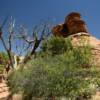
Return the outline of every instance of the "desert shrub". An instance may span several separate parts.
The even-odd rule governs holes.
[[[0,65],[0,74],[2,74],[4,69],[4,65]]]
[[[4,52],[0,52],[0,72],[2,73],[7,63],[8,59],[8,57],[6,53]]]
[[[96,76],[88,69],[83,68],[82,65],[91,63],[90,62],[90,48],[86,47],[82,48],[77,47],[73,48],[70,39],[66,40],[66,41],[62,38],[54,37],[47,42],[42,45],[44,45],[41,52],[45,54],[49,56],[41,56],[41,53],[40,54],[37,58],[30,61],[24,66],[24,69],[20,69],[16,71],[13,72],[8,78],[8,84],[10,87],[13,93],[16,93],[21,92],[23,95],[23,99],[26,100],[32,100],[32,98],[43,98],[48,100],[48,98],[54,99],[53,98],[57,99],[64,96],[65,97],[69,100],[79,100],[83,99],[88,100],[91,96],[94,90],[94,88],[91,88],[91,77],[92,73],[94,78]],[[45,49],[43,49],[44,48],[45,46]]]
[[[91,52],[91,48],[88,46],[84,46],[82,47],[78,47],[74,48],[73,52],[74,58],[75,56],[75,61],[77,65],[87,68],[92,66],[91,63],[92,58],[91,54],[92,56]]]
[[[28,68],[23,70],[19,70],[15,72],[12,73],[14,74],[10,76],[8,81],[11,88],[13,92],[14,93],[18,92],[22,92],[24,95],[24,99],[27,100],[31,100],[33,96],[34,97],[39,98],[43,97],[47,98],[56,97],[66,96],[65,97],[73,99],[73,100],[79,97],[79,96],[84,97],[86,98],[90,96],[92,89],[89,88],[90,83],[90,80],[85,80],[85,79],[87,76],[88,75],[84,76],[86,73],[86,71],[85,70],[82,74],[82,70],[81,67],[77,69],[71,62],[65,62],[68,60],[65,59],[64,55],[56,57],[53,58],[51,57],[45,59],[41,58],[36,59],[34,62],[32,61],[28,64],[27,65]]]
[[[0,52],[0,64],[4,64],[7,63],[8,59],[8,57],[6,53],[4,52]]]
[[[44,52],[45,57],[47,53],[48,56],[48,54],[51,55],[55,56],[56,55],[61,54],[66,52],[66,57],[68,56],[69,58],[71,54],[71,58],[72,56],[75,64],[76,62],[75,66],[77,63],[77,66],[87,67],[91,67],[91,63],[92,57],[90,44],[89,46],[88,41],[86,45],[85,40],[84,38],[80,39],[83,41],[80,42],[82,46],[73,47],[73,45],[71,41],[71,39],[73,38],[69,37],[65,39],[61,37],[53,37],[48,40],[44,41],[41,47],[42,51],[42,53]],[[70,60],[72,63],[71,59]]]
[[[71,41],[71,37],[70,37],[67,39],[66,40],[62,37],[54,37],[54,36],[48,40],[43,41],[42,46],[41,47],[42,51],[50,53],[51,55],[55,55],[63,53],[66,51],[67,51],[73,48]]]

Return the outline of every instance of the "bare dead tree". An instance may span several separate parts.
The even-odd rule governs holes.
[[[30,51],[30,53],[27,58],[26,56],[26,59],[29,59],[31,56],[36,54],[36,51],[39,47],[42,41],[43,40],[49,36],[51,32],[52,24],[51,25],[48,21],[46,22],[45,22],[39,25],[34,27],[33,30],[32,34],[29,36],[29,33],[28,35],[27,31],[25,27],[21,27],[20,33],[18,37],[19,38],[23,40],[23,42],[24,40],[26,44],[27,42],[27,46],[25,50]]]
[[[12,41],[13,33],[14,25],[15,21],[12,21],[9,23],[8,38],[8,41],[5,40],[4,35],[2,29],[3,31],[3,26],[4,26],[8,19],[9,18],[6,18],[3,23],[0,27],[0,38],[3,45],[5,49],[5,51],[6,51],[9,58],[9,61],[12,68],[13,68],[13,64],[12,51]],[[10,19],[12,20],[12,18]]]

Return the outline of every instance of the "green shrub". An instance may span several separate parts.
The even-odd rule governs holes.
[[[82,71],[83,71],[81,67],[77,69],[70,61],[68,65],[68,63],[64,56],[65,55],[60,55],[62,56],[58,56],[51,58],[53,57],[49,57],[45,59],[41,58],[36,59],[34,62],[32,60],[29,64],[25,65],[29,68],[23,70],[19,70],[15,72],[13,72],[13,76],[12,74],[8,79],[9,85],[14,93],[22,92],[24,95],[24,99],[27,100],[31,100],[33,96],[34,97],[39,98],[43,97],[47,98],[54,97],[60,97],[64,96],[73,100],[80,97],[84,97],[86,98],[90,96],[92,89],[88,86],[90,86],[90,80],[85,80],[85,79],[88,75],[86,70],[85,69],[83,73]],[[64,63],[65,62],[67,63]]]
[[[3,71],[7,63],[8,59],[8,57],[6,53],[4,52],[0,52],[0,73],[3,73]]]
[[[4,52],[0,52],[0,64],[6,64],[8,60],[8,57],[6,53]]]
[[[0,65],[0,74],[2,74],[4,69],[4,65]]]
[[[54,37],[43,44],[42,51],[40,51],[44,53],[48,56],[41,56],[41,53],[37,58],[30,61],[24,66],[24,69],[20,69],[12,73],[8,78],[8,85],[10,86],[13,93],[17,93],[19,92],[23,93],[24,100],[32,100],[33,96],[35,98],[43,98],[48,100],[48,98],[57,98],[57,100],[61,97],[66,97],[67,99],[68,100],[79,100],[83,99],[88,100],[91,96],[94,90],[94,88],[91,88],[91,76],[92,74],[94,78],[95,76],[91,70],[83,68],[83,65],[88,64],[90,64],[90,49],[88,46],[83,48],[75,47],[74,49],[72,46],[70,38],[67,40],[66,41],[62,38]]]
[[[43,42],[41,47],[42,51],[43,53],[44,51],[44,56],[46,56],[46,53],[48,57],[48,53],[50,55],[56,56],[54,55],[62,54],[66,52],[66,54],[67,56],[65,57],[73,57],[74,62],[72,63],[77,63],[74,65],[85,67],[91,67],[91,63],[92,57],[90,44],[89,46],[88,41],[86,45],[85,40],[84,38],[80,39],[83,41],[80,42],[82,46],[73,47],[73,45],[71,41],[71,37],[69,37],[65,39],[61,37],[54,37],[50,38],[50,39]],[[71,58],[70,61],[72,62]]]
[[[84,46],[82,47],[78,47],[74,48],[73,52],[74,58],[75,56],[75,61],[77,65],[87,68],[92,66],[91,63],[92,58],[91,54],[92,56],[91,52],[91,48],[88,46]]]
[[[53,37],[48,40],[44,41],[43,42],[41,47],[42,51],[50,53],[51,55],[55,55],[64,53],[64,52],[69,50],[73,48],[71,41],[71,38],[66,39],[66,40],[62,37]]]

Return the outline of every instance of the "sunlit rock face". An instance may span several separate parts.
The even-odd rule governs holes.
[[[92,58],[92,62],[100,67],[100,40],[94,37],[88,33],[82,32],[79,33],[71,35],[72,39],[72,42],[73,46],[79,46],[80,47],[84,45],[89,45],[91,47],[93,59]]]
[[[92,47],[92,54],[94,59],[94,63],[98,65],[100,68],[100,40],[92,36],[90,36],[89,41],[89,43]]]
[[[87,33],[88,32],[84,21],[81,19],[81,17],[80,13],[74,12],[73,12],[69,14],[65,17],[65,20],[63,24],[58,25],[54,26],[53,30],[52,28],[52,33],[56,36],[61,36],[65,38],[66,37],[70,35],[75,34],[81,32],[86,32]]]

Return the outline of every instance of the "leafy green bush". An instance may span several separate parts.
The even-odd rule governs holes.
[[[92,66],[91,63],[92,58],[91,54],[92,56],[91,52],[91,48],[89,46],[85,46],[83,47],[79,48],[81,47],[74,48],[73,53],[75,54],[73,54],[75,58],[76,64],[83,67],[87,68]]]
[[[66,39],[66,40],[62,37],[53,37],[48,40],[44,41],[43,42],[41,47],[42,51],[50,53],[51,55],[55,55],[63,53],[66,51],[67,51],[73,48],[71,41],[71,38]]]
[[[8,57],[6,53],[4,52],[0,52],[0,65],[2,63],[3,64],[7,63],[8,59]]]
[[[65,39],[61,37],[52,37],[51,39],[44,41],[41,47],[43,53],[49,55],[47,54],[55,56],[53,55],[56,55],[61,54],[66,52],[67,56],[69,57],[73,57],[74,62],[76,63],[75,66],[77,63],[77,66],[87,67],[91,67],[91,59],[92,61],[91,57],[92,59],[91,49],[90,45],[87,43],[86,45],[85,40],[84,38],[80,39],[83,41],[80,42],[82,46],[73,47],[73,45],[71,41],[71,39],[73,38],[69,37]],[[71,59],[70,60],[72,63]]]
[[[8,83],[13,93],[17,93],[21,92],[23,94],[24,100],[32,100],[33,97],[38,98],[43,98],[48,100],[48,98],[52,98],[51,99],[55,98],[65,97],[69,100],[79,100],[83,99],[88,100],[91,96],[94,90],[94,88],[91,88],[91,78],[90,76],[94,73],[91,73],[91,70],[83,68],[83,65],[86,64],[90,64],[90,57],[89,55],[91,54],[89,50],[91,49],[87,47],[81,48],[77,47],[73,48],[70,39],[69,39],[65,41],[62,37],[61,40],[57,37],[58,38],[54,37],[47,42],[42,45],[44,45],[42,48],[43,50],[42,52],[47,55],[45,56],[41,56],[41,53],[37,58],[30,61],[24,66],[24,69],[20,69],[16,71],[13,72],[8,78]],[[44,49],[43,48],[45,47],[45,49]]]
[[[0,52],[0,73],[2,73],[7,63],[8,59],[8,57],[6,53],[4,52]]]

